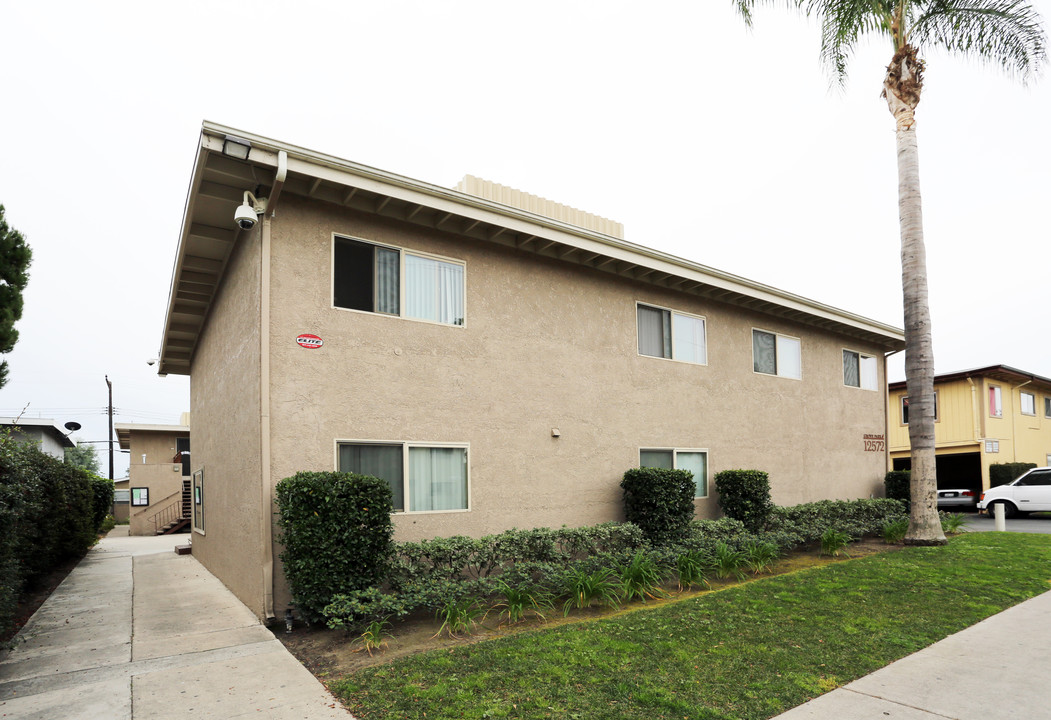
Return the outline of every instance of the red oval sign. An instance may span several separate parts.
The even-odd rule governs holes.
[[[323,340],[319,336],[311,334],[301,334],[296,338],[296,342],[302,347],[309,349],[315,349],[320,348],[323,344]]]

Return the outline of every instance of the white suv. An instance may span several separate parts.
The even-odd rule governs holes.
[[[1005,517],[1009,518],[1016,515],[1030,512],[1051,511],[1051,466],[1041,468],[1033,468],[1009,484],[995,487],[983,492],[977,506],[979,511],[987,512],[990,516],[994,515],[994,505],[998,503],[1003,504]]]

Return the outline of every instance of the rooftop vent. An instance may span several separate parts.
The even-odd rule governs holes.
[[[460,192],[513,207],[568,224],[621,239],[625,238],[623,224],[496,183],[466,174],[454,189]]]

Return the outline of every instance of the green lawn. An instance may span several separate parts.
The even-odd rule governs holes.
[[[584,718],[766,719],[868,673],[1023,600],[1048,590],[1051,577],[1051,535],[972,533],[953,538],[947,547],[906,549],[764,579],[663,606],[409,657],[337,680],[330,686],[361,718]]]

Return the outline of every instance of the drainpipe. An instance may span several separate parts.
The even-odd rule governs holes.
[[[261,453],[261,509],[260,526],[262,545],[262,575],[264,608],[264,619],[269,620],[275,617],[273,607],[273,487],[271,469],[270,382],[270,352],[271,224],[287,174],[287,154],[284,150],[278,152],[278,166],[273,187],[262,218],[261,239],[261,279],[260,360],[260,396],[261,414],[260,431]]]
[[[1032,379],[1014,387],[1012,391],[1012,398],[1011,396],[1012,406],[1011,414],[1012,420],[1012,462],[1018,462],[1017,455],[1018,436],[1017,429],[1017,417],[1020,413],[1014,413],[1014,396],[1016,391],[1032,382]],[[1020,392],[1019,394],[1019,406],[1020,404]]]
[[[889,391],[887,389],[889,383],[887,375],[887,361],[889,357],[903,351],[889,351],[883,354],[884,400],[885,406],[884,429],[884,436],[885,472],[893,469],[892,463],[890,457],[889,432],[891,412]],[[910,447],[910,460],[911,458],[911,445]]]

